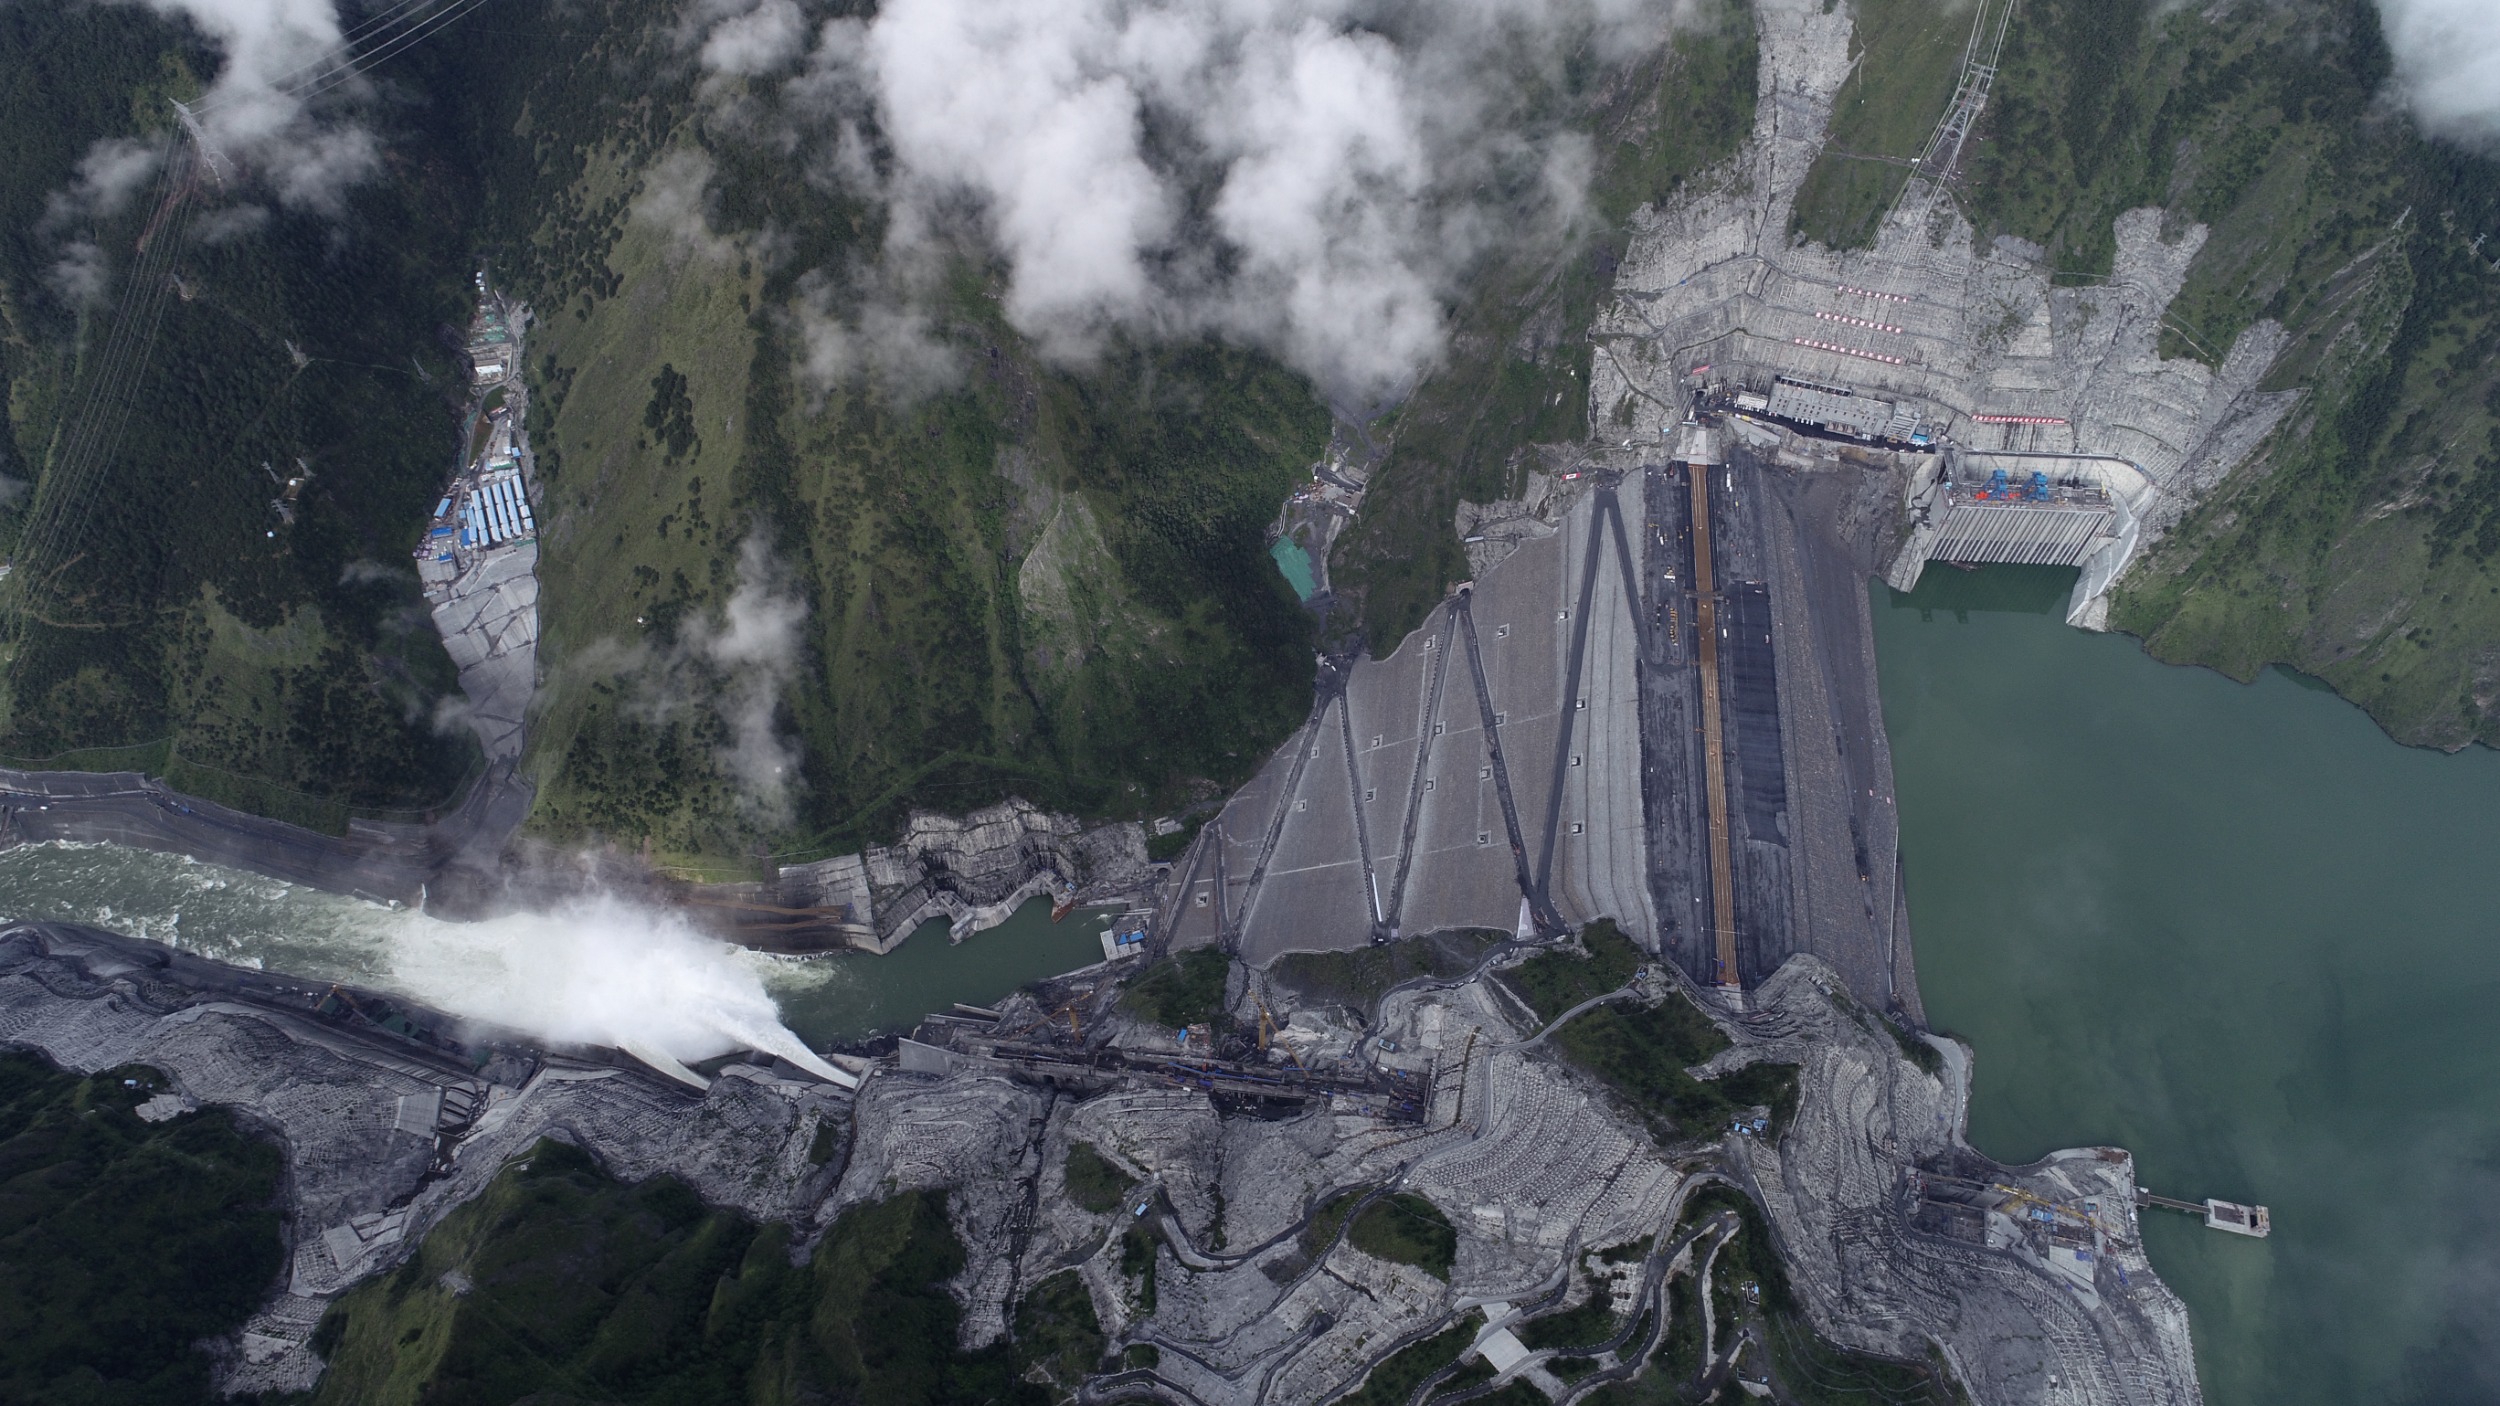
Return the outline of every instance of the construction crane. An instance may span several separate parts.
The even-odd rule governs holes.
[[[1279,1028],[1264,1000],[1258,1002],[1260,1018],[1257,1036],[1257,1049],[1264,1054],[1271,1048],[1275,1031]],[[1296,1069],[1303,1069],[1298,1057],[1289,1047],[1283,1051],[1288,1062]]]
[[[2106,1233],[2107,1227],[2103,1226],[2097,1216],[2058,1202],[2054,1202],[2017,1187],[2004,1184],[1992,1184],[1990,1189],[2008,1197],[2011,1202],[2047,1211],[2056,1216],[2080,1222]]]

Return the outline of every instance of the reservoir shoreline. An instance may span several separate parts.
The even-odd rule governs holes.
[[[2264,1242],[2211,1233],[2183,1216],[2154,1217],[2144,1231],[2154,1264],[2190,1307],[2204,1388],[2212,1402],[2500,1401],[2500,1294],[2491,1293],[2500,1237],[2500,1121],[2486,1093],[2500,1083],[2500,1039],[2489,1033],[2489,999],[2500,990],[2500,881],[2488,859],[2500,842],[2500,753],[2448,754],[2398,743],[2357,706],[2278,670],[2242,685],[2208,669],[2161,664],[2132,639],[2072,631],[2058,618],[2072,574],[2044,568],[1931,573],[1915,595],[1873,591],[1888,729],[1900,768],[1905,871],[1920,913],[1920,981],[1933,1021],[1976,1048],[1970,1140],[2009,1163],[2078,1139],[2128,1146],[2153,1190],[2270,1204],[2275,1233]]]

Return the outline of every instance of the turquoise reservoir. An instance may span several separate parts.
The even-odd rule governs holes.
[[[1278,539],[1271,549],[1270,555],[1299,598],[1306,600],[1316,593],[1316,577],[1310,557],[1301,544],[1288,535]]]
[[[2500,755],[2480,748],[2452,756],[2398,746],[2361,712],[2318,686],[2272,671],[2252,685],[2152,660],[2131,637],[2085,634],[2061,623],[2072,571],[2002,567],[1969,574],[1935,567],[1910,597],[1877,587],[1873,603],[1884,706],[1895,760],[1918,972],[1930,1019],[1977,1050],[1971,1136],[1991,1156],[2018,1163],[2065,1145],[2124,1144],[2153,1192],[2268,1204],[2273,1236],[2261,1242],[2206,1230],[2187,1215],[2145,1212],[2152,1263],[2189,1305],[2206,1399],[2218,1406],[2500,1402]]]

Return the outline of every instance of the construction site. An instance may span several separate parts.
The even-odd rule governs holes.
[[[535,465],[526,433],[530,391],[521,372],[522,338],[529,310],[492,290],[483,272],[476,279],[479,302],[467,334],[466,353],[472,372],[472,397],[461,435],[462,456],[435,507],[415,553],[417,570],[438,630],[459,672],[470,723],[491,763],[509,764],[521,754],[525,714],[536,683],[538,609]]]
[[[2085,567],[2068,610],[2071,623],[2097,627],[2106,617],[2106,591],[2138,553],[2246,456],[2299,398],[2258,384],[2285,344],[2283,328],[2265,319],[2244,330],[2215,366],[2158,353],[2162,322],[2208,232],[2201,225],[2165,234],[2158,209],[2133,210],[2117,218],[2111,276],[2079,287],[2055,283],[2044,251],[2007,236],[1982,243],[1949,194],[1988,102],[2013,5],[1999,1],[1975,7],[1956,93],[1866,249],[1837,250],[1789,237],[1799,189],[1824,141],[1835,94],[1851,68],[1849,16],[1802,6],[1765,6],[1757,15],[1765,76],[1781,85],[1777,114],[1766,106],[1728,177],[1669,207],[1645,210],[1597,323],[1591,422],[1630,424],[1637,441],[1655,442],[1693,395],[1722,398],[1745,445],[1771,462],[1799,468],[1879,464],[1904,478],[1899,490],[1916,531],[1887,568],[1895,586],[1914,581],[1926,560],[2051,561]],[[2042,473],[2054,488],[2089,487],[2107,496],[2107,519],[2031,511],[2012,519],[1976,495],[2001,468],[2018,488]],[[1961,496],[1928,497],[1940,480],[1959,485]]]
[[[746,1051],[693,1068],[630,1050],[547,1049],[348,988],[323,990],[41,925],[0,930],[0,1035],[82,1068],[142,1059],[284,1128],[294,1157],[292,1277],[242,1340],[251,1389],[302,1389],[318,1371],[310,1331],[330,1297],[393,1264],[528,1138],[558,1125],[631,1175],[671,1171],[720,1204],[809,1224],[902,1189],[942,1188],[961,1243],[964,1346],[1007,1333],[1023,1286],[1074,1270],[1123,1365],[1087,1390],[1202,1403],[1328,1401],[1427,1336],[1465,1327],[1487,1391],[1517,1381],[1564,1402],[1631,1378],[1665,1345],[1680,1275],[1698,1283],[1705,1353],[1725,1379],[1746,1349],[1707,1287],[1729,1220],[1687,1221],[1695,1196],[1723,1184],[1762,1207],[1814,1331],[1851,1351],[1941,1363],[1977,1400],[2198,1401],[2186,1312],[2144,1258],[2139,1210],[2179,1209],[2235,1235],[2268,1234],[2267,1208],[2153,1195],[2124,1151],[2089,1147],[2006,1168],[1968,1146],[1969,1051],[1923,1030],[1868,605],[1870,577],[1908,587],[1931,561],[2078,567],[2069,620],[2099,624],[2111,581],[2289,409],[2257,383],[2282,334],[2260,321],[2215,369],[2157,355],[2158,322],[2203,234],[2168,240],[2145,211],[2118,220],[2115,278],[2058,288],[2036,249],[1976,237],[1942,195],[1987,98],[2010,5],[1978,5],[1956,97],[1868,251],[1791,242],[1788,216],[1850,61],[1849,14],[1799,0],[1757,7],[1768,101],[1733,170],[1674,209],[1643,212],[1596,326],[1589,423],[1618,427],[1525,465],[1511,497],[1458,509],[1470,571],[1405,639],[1320,660],[1309,717],[1169,864],[1152,861],[1138,822],[1081,823],[1013,800],[960,818],[916,814],[898,841],[679,896],[758,948],[888,950],[934,918],[960,936],[1034,898],[1120,905],[1098,967],[927,1018],[905,1037],[838,1055],[833,1080]],[[460,458],[415,559],[490,759],[514,760],[536,675],[536,509],[522,357],[528,314],[480,280],[467,346],[475,386]],[[1729,1044],[1686,1079],[1791,1065],[1798,1099],[1784,1128],[1766,1103],[1704,1128],[1646,1123],[1547,1040],[1597,1006],[1680,1013],[1686,1000]],[[1360,1004],[1295,994],[1281,962],[1459,932],[1486,944],[1466,970],[1390,983]],[[1640,970],[1618,987],[1543,1016],[1501,978],[1604,918],[1639,948]],[[1416,1195],[1448,1221],[1452,1258],[1435,1273],[1311,1233],[1330,1204]],[[1154,960],[1205,950],[1228,956],[1210,1016],[1149,1017],[1129,983]],[[1529,1349],[1515,1330],[1591,1298],[1602,1275],[1627,1307],[1621,1332],[1584,1350]],[[1334,453],[1295,508],[1322,550],[1368,481],[1369,453]],[[1065,1171],[1081,1143],[1119,1176],[1107,1210],[1072,1200]]]

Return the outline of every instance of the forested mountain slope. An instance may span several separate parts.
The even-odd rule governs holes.
[[[500,57],[506,71],[477,77],[469,138],[491,186],[481,244],[540,318],[530,354],[545,498],[542,554],[548,664],[531,757],[543,790],[533,824],[553,838],[642,841],[664,856],[734,856],[768,835],[787,853],[852,846],[890,831],[910,802],[960,809],[1016,792],[1053,807],[1135,814],[1242,775],[1307,706],[1310,624],[1265,555],[1265,525],[1327,440],[1328,415],[1306,384],[1271,361],[1201,343],[1113,352],[1080,372],[1046,363],[998,314],[998,274],[966,240],[941,271],[920,354],[953,374],[871,376],[823,363],[848,291],[826,274],[876,259],[880,211],[806,176],[769,87],[698,91],[668,6],[627,4],[545,8],[539,37]]]
[[[1307,706],[1311,625],[1265,555],[1264,527],[1327,439],[1328,413],[1305,383],[1270,360],[1201,341],[1119,349],[1078,373],[1045,363],[998,316],[996,274],[966,240],[923,338],[968,370],[918,386],[809,375],[808,313],[841,304],[822,271],[876,247],[878,213],[808,182],[779,130],[759,130],[739,93],[703,90],[674,4],[521,4],[469,35],[412,49],[385,72],[371,112],[386,160],[334,213],[288,213],[248,180],[193,223],[136,412],[60,591],[76,615],[32,621],[8,668],[7,754],[65,764],[166,766],[164,745],[89,752],[170,738],[176,783],[284,814],[291,790],[366,804],[426,805],[458,782],[467,750],[432,715],[452,680],[405,563],[456,445],[467,276],[480,262],[536,310],[530,373],[543,476],[546,695],[535,737],[539,829],[562,839],[606,837],[683,855],[745,853],[764,834],[791,845],[857,843],[916,801],[961,808],[1016,791],[1049,804],[1134,814],[1241,775]],[[5,370],[12,388],[6,471],[37,480],[110,304],[73,298],[56,267],[77,238],[126,257],[150,213],[134,198],[72,230],[48,213],[100,137],[169,143],[168,96],[194,96],[214,56],[180,26],[116,7],[8,6],[9,81]],[[790,631],[760,675],[721,653],[746,562],[750,603]],[[300,458],[315,476],[295,524],[274,517],[263,461],[292,475]],[[740,710],[799,775],[758,782]]]
[[[182,239],[144,376],[132,388],[116,454],[74,539],[44,545],[44,609],[13,624],[0,754],[72,765],[149,766],[194,789],[283,810],[295,790],[374,805],[428,805],[458,783],[470,750],[432,727],[431,708],[453,681],[449,662],[420,611],[407,555],[454,449],[451,401],[466,371],[437,330],[465,319],[469,182],[419,139],[387,180],[356,188],[338,219],[238,195],[159,239]],[[7,380],[7,433],[0,436],[0,541],[25,560],[24,526],[53,485],[43,475],[66,411],[100,378],[133,365],[99,365],[119,269],[157,211],[146,184],[122,191],[103,159],[116,152],[143,165],[171,146],[171,98],[195,96],[213,57],[189,31],[136,7],[13,3],[0,9],[0,376]],[[310,472],[290,524],[273,508],[283,480]]]
[[[2115,216],[2129,208],[2162,207],[2174,231],[2201,222],[2212,230],[2165,320],[2163,354],[2218,362],[2239,332],[2261,317],[2279,320],[2294,336],[2268,386],[2306,391],[2302,402],[2257,454],[2139,562],[2118,591],[2111,618],[2167,660],[2209,664],[2242,679],[2277,661],[2327,679],[2404,741],[2446,747],[2500,740],[2500,362],[2492,353],[2500,323],[2500,162],[2446,140],[2426,140],[2398,97],[2378,6],[2369,0],[2297,0],[2176,8],[2135,0],[2026,0],[2015,13],[2004,64],[1956,193],[1984,240],[2006,234],[2042,247],[2062,283],[2087,284],[2110,276]],[[1859,0],[1859,62],[1837,105],[1832,138],[1798,205],[1798,233],[1838,244],[1864,242],[1904,172],[1886,159],[1914,155],[1951,96],[1969,20],[1918,0]]]
[[[250,172],[208,202],[171,275],[179,282],[113,485],[59,597],[79,602],[79,617],[34,620],[8,669],[7,753],[165,769],[180,784],[282,814],[301,794],[369,806],[440,801],[473,756],[434,703],[452,690],[403,566],[454,444],[463,388],[446,335],[480,266],[527,304],[531,431],[541,467],[542,686],[525,767],[539,786],[532,826],[564,843],[604,840],[686,864],[738,864],[760,843],[789,856],[850,847],[881,836],[914,804],[961,809],[1011,794],[1090,813],[1158,814],[1245,776],[1301,717],[1320,632],[1266,555],[1266,531],[1330,433],[1323,395],[1256,339],[1182,325],[1114,324],[1088,357],[1019,334],[1014,270],[973,217],[914,231],[908,268],[889,255],[893,206],[876,188],[897,179],[874,125],[836,126],[820,63],[722,61],[703,27],[714,22],[666,0],[515,0],[398,56],[355,112],[382,156],[334,210],[291,212]],[[1460,492],[1487,496],[1513,468],[1512,451],[1582,435],[1588,309],[1604,289],[1612,228],[1640,202],[1719,155],[1745,128],[1751,108],[1752,44],[1740,10],[1668,40],[1663,12],[1647,48],[1608,47],[1545,34],[1500,80],[1521,95],[1503,137],[1527,156],[1500,179],[1519,228],[1541,228],[1540,169],[1521,130],[1589,132],[1596,214],[1553,242],[1492,239],[1439,372],[1397,423],[1379,511],[1361,525],[1334,637],[1392,637],[1437,594],[1456,556],[1449,515]],[[146,227],[144,200],[80,211],[74,230],[47,211],[104,137],[170,140],[166,97],[196,93],[215,56],[180,25],[120,10],[11,7],[15,51],[76,55],[12,89],[9,267],[11,450],[20,478],[38,478],[110,301],[77,301],[60,277],[62,251],[80,238],[104,253],[105,293]],[[314,475],[300,521],[274,521],[262,463]],[[874,12],[809,7],[806,25],[834,25]]]

